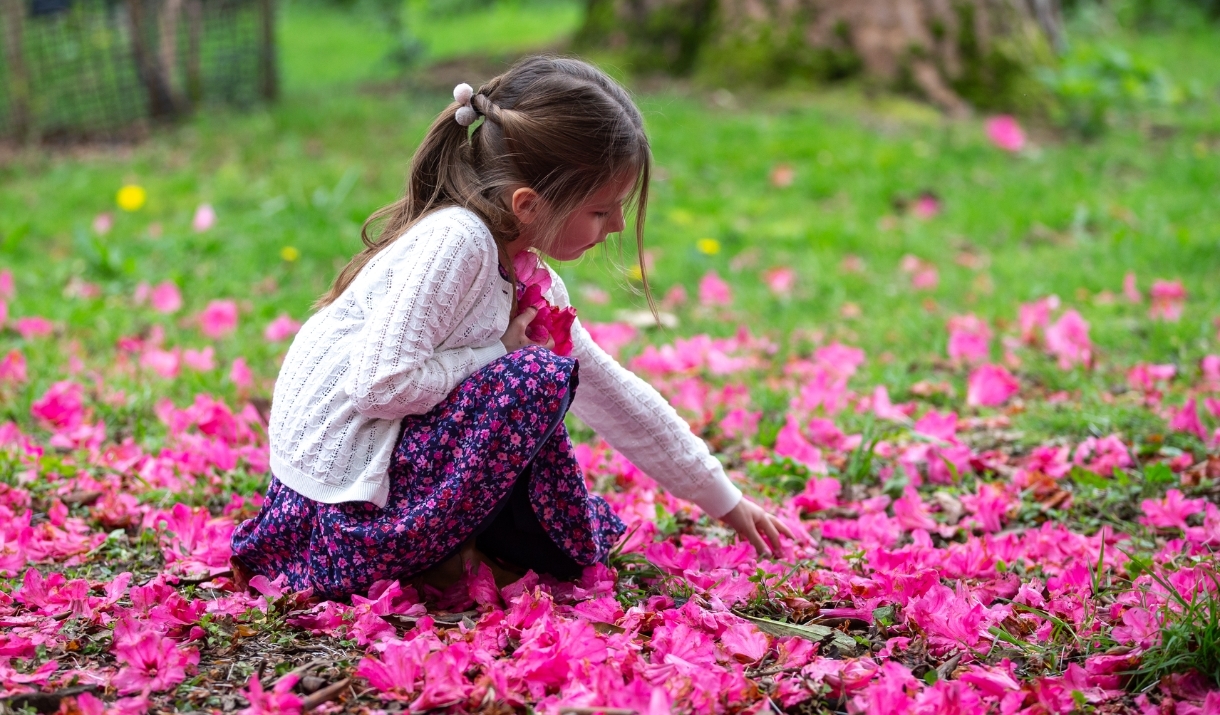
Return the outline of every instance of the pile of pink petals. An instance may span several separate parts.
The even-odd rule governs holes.
[[[1214,549],[1220,546],[1220,508],[1190,491],[1215,475],[1220,359],[1211,355],[1196,366],[1137,365],[1125,374],[1129,402],[1203,445],[1198,452],[1134,453],[1130,435],[1110,434],[1025,448],[981,448],[976,437],[1009,427],[1008,406],[1039,399],[1068,402],[1079,396],[1039,393],[1020,379],[1022,362],[1041,360],[1053,369],[1091,370],[1097,353],[1081,314],[1049,300],[1021,306],[1010,335],[974,316],[954,318],[944,356],[969,387],[964,395],[930,382],[907,391],[938,400],[895,402],[886,386],[862,381],[863,350],[830,341],[777,363],[778,345],[743,328],[729,339],[695,335],[665,345],[631,346],[628,364],[658,388],[725,460],[733,477],[797,534],[780,559],[762,558],[690,504],[676,500],[604,442],[577,445],[590,487],[604,495],[629,528],[611,567],[593,566],[572,584],[533,574],[500,589],[484,566],[441,594],[384,582],[348,603],[312,601],[263,576],[239,592],[227,575],[234,522],[256,513],[262,497],[239,485],[261,484],[268,471],[264,419],[252,403],[234,407],[204,393],[181,403],[157,400],[143,438],[105,418],[131,403],[130,390],[157,378],[136,358],[92,366],[88,354],[71,353],[59,378],[34,392],[25,422],[0,425],[0,571],[9,580],[0,593],[0,698],[91,685],[63,706],[84,713],[136,713],[169,709],[217,649],[208,625],[282,615],[281,628],[358,645],[363,654],[349,670],[362,699],[327,703],[322,709],[477,711],[497,702],[547,713],[608,708],[645,713],[775,712],[812,700],[851,713],[1220,713],[1220,697],[1196,674],[1171,675],[1144,694],[1124,692],[1123,677],[1156,645],[1181,593],[1194,598],[1216,589]],[[1077,531],[1052,516],[1072,507],[1076,476],[1103,481],[1147,467],[1159,461],[1174,482],[1137,505],[1139,516],[1125,527]],[[255,674],[237,688],[246,713],[301,712],[305,701],[289,679]],[[845,650],[828,639],[763,630],[749,617],[837,627],[859,646]],[[148,544],[161,561],[152,577],[110,568],[110,553],[136,543]],[[876,478],[854,485],[842,478],[853,459],[871,445]],[[5,390],[28,384],[28,369],[18,349],[0,367]],[[779,421],[754,402],[750,387],[761,384],[788,401]],[[524,304],[534,305],[550,276],[520,265]],[[207,325],[219,341],[237,318],[223,305]],[[757,480],[776,470],[803,480],[788,492]],[[636,331],[593,325],[619,351]],[[120,339],[119,358],[148,350],[146,337]],[[565,318],[551,318],[546,330],[561,345]],[[1146,568],[1130,570],[1136,552]]]

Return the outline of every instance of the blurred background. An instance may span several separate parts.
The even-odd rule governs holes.
[[[181,116],[218,102],[238,106],[347,88],[399,90],[440,88],[454,76],[494,74],[523,53],[542,51],[586,55],[627,81],[676,77],[705,88],[819,87],[854,84],[872,93],[889,92],[918,98],[956,118],[976,110],[1013,111],[1045,120],[1084,137],[1103,132],[1113,110],[1177,105],[1205,94],[1208,65],[1194,65],[1213,46],[1220,9],[1218,0],[783,0],[175,0],[4,0],[0,129],[8,138],[46,142],[130,136],[141,118]]]
[[[974,313],[1002,329],[1015,323],[1019,303],[1054,294],[1087,315],[1104,361],[1192,361],[1215,345],[1220,195],[1220,3],[1215,0],[782,0],[3,0],[4,63],[0,126],[0,260],[17,279],[9,313],[40,316],[73,332],[83,352],[105,360],[119,336],[161,326],[175,342],[199,339],[180,319],[132,309],[141,286],[171,282],[182,290],[185,316],[216,298],[236,299],[243,315],[235,338],[216,346],[221,362],[246,355],[257,375],[272,378],[285,344],[264,340],[264,326],[281,314],[299,322],[360,243],[360,225],[370,213],[400,196],[412,150],[458,81],[478,86],[526,52],[572,53],[595,62],[632,89],[645,115],[658,166],[645,241],[652,291],[675,326],[643,335],[647,341],[704,331],[725,336],[743,324],[795,346],[843,339],[868,350],[870,378],[903,388],[918,367],[935,369],[951,316]],[[621,247],[560,267],[587,322],[636,321],[645,305],[631,235]],[[1123,286],[1146,293],[1155,280],[1181,281],[1188,298],[1181,321],[1148,323]],[[181,393],[233,386],[218,372],[179,380]],[[1047,369],[1046,389],[1070,389],[1093,376]],[[728,284],[732,296],[699,294],[709,274]],[[48,343],[43,358],[52,366],[66,358]]]

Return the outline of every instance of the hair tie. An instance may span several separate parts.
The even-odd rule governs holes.
[[[477,112],[496,124],[501,124],[502,115],[502,111],[487,95],[477,94],[472,97],[471,105]]]
[[[476,111],[471,105],[471,99],[473,95],[473,89],[469,84],[461,83],[455,87],[453,92],[454,100],[458,102],[461,106],[456,110],[455,119],[460,126],[467,127],[474,123],[477,119],[478,115]]]

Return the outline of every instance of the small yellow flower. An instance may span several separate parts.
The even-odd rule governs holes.
[[[283,260],[289,262],[294,262],[300,258],[300,251],[293,246],[284,246],[280,251],[280,255]]]
[[[123,211],[133,212],[142,208],[146,201],[147,195],[145,189],[139,185],[129,184],[121,187],[117,194],[116,199],[118,205]]]
[[[720,252],[721,246],[720,242],[718,240],[711,238],[701,238],[696,243],[696,247],[699,252],[708,255],[714,255]]]
[[[642,281],[643,277],[642,271],[638,265],[631,265],[626,271],[627,275],[632,279],[638,281]]]

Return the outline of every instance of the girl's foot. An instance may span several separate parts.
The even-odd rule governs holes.
[[[458,582],[468,570],[478,569],[480,564],[487,564],[498,588],[502,588],[520,579],[526,571],[506,562],[502,562],[486,555],[477,548],[472,538],[455,554],[445,561],[416,576],[412,581],[419,591],[420,585],[428,585],[443,591]]]
[[[243,593],[248,591],[249,587],[249,581],[256,575],[246,567],[238,558],[234,556],[230,560],[233,581],[238,593]]]
[[[517,581],[526,574],[527,570],[505,561],[488,555],[472,546],[472,553],[479,563],[486,563],[491,571],[497,587],[501,589]],[[473,566],[477,568],[477,563]]]
[[[440,591],[444,591],[457,582],[463,574],[462,552],[460,551],[445,561],[417,575],[411,579],[412,585],[422,594],[424,585],[430,586]]]

